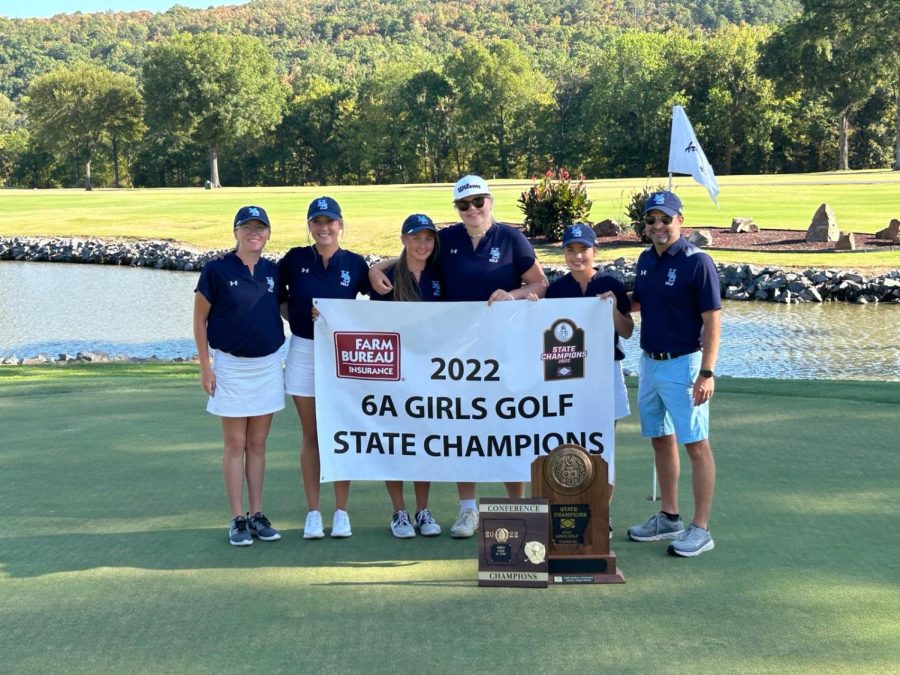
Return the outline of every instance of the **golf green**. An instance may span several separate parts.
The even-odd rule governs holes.
[[[613,547],[626,579],[625,585],[552,587],[545,590],[476,587],[476,540],[454,540],[446,535],[457,509],[453,484],[435,484],[431,507],[446,533],[434,539],[393,540],[389,532],[390,503],[382,483],[354,483],[349,503],[354,535],[346,540],[305,541],[300,537],[305,509],[298,468],[299,426],[291,408],[277,415],[269,441],[265,510],[284,536],[279,542],[232,548],[225,539],[228,514],[220,470],[221,436],[218,419],[206,414],[194,364],[56,366],[0,368],[0,415],[5,441],[0,448],[0,506],[8,516],[0,533],[0,654],[6,672],[387,672],[791,672],[886,672],[897,670],[900,593],[896,519],[900,469],[895,437],[900,390],[899,383],[720,379],[712,408],[712,442],[719,467],[711,529],[717,548],[693,560],[668,557],[664,545],[627,542],[624,530],[651,515],[651,453],[633,415],[619,425]],[[690,517],[690,469],[684,459],[681,511]],[[479,496],[501,496],[502,485],[481,485]],[[331,488],[325,485],[323,509],[330,522]]]

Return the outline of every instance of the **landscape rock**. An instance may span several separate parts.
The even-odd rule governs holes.
[[[610,219],[606,219],[592,226],[598,237],[620,236],[624,231],[623,226],[618,221]]]
[[[711,232],[708,230],[695,230],[686,238],[690,243],[702,248],[705,247],[711,246],[713,241]]]
[[[848,251],[857,250],[856,241],[853,233],[843,233],[843,231],[835,245],[835,251]]]
[[[737,217],[732,219],[731,228],[731,232],[740,233],[754,233],[759,231],[759,227],[754,223],[753,224],[752,218]]]
[[[900,220],[896,219],[892,219],[890,222],[888,227],[875,233],[875,239],[882,239],[890,241],[895,244],[900,244]]]
[[[823,203],[817,210],[807,231],[805,239],[806,242],[828,242],[837,241],[840,233],[835,216],[831,208],[827,203]]]

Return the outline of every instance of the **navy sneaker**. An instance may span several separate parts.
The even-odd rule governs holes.
[[[252,545],[253,541],[250,532],[248,521],[244,516],[237,516],[231,520],[228,534],[230,544],[234,546],[247,546]]]
[[[251,535],[255,536],[264,541],[276,541],[280,539],[281,535],[279,531],[272,527],[270,522],[262,512],[258,512],[248,518],[249,528]]]

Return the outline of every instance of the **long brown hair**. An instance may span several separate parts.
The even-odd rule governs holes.
[[[394,268],[393,283],[393,301],[422,301],[421,293],[418,281],[408,267],[406,246],[405,245]],[[436,232],[432,231],[434,246],[433,250],[426,261],[426,268],[433,266],[439,254],[440,242]]]

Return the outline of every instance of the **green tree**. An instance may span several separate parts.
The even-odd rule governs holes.
[[[849,139],[851,114],[863,106],[883,79],[896,91],[895,167],[900,168],[900,12],[896,1],[872,0],[800,0],[804,10],[800,16],[782,27],[766,45],[760,67],[762,72],[775,80],[784,94],[804,88],[824,96],[837,119],[839,134],[839,169],[849,169]]]
[[[710,151],[715,150],[715,171],[720,174],[751,173],[767,167],[773,147],[771,138],[773,129],[781,120],[780,109],[775,98],[772,82],[757,73],[758,49],[771,32],[765,28],[727,25],[702,42],[702,48],[695,65],[687,74],[684,85],[686,94],[690,100],[691,118],[699,134],[709,139]]]
[[[85,167],[85,189],[91,190],[91,163],[94,156],[108,144],[118,153],[118,142],[136,140],[142,131],[141,118],[142,113],[141,100],[134,80],[128,76],[88,64],[79,64],[72,68],[62,68],[35,79],[28,88],[24,103],[30,129],[40,144],[49,150],[77,161]],[[113,162],[117,166],[117,156],[112,156]]]
[[[203,33],[198,35],[180,34],[149,49],[143,65],[143,76],[148,126],[156,132],[166,131],[187,136],[208,150],[210,184],[219,188],[218,149],[243,137],[258,138],[274,129],[281,120],[288,89],[276,74],[274,59],[256,38],[238,36],[227,37],[210,33]]]
[[[513,42],[506,40],[495,40],[486,46],[479,42],[470,41],[448,57],[444,67],[445,74],[454,87],[456,125],[461,143],[467,146],[471,169],[503,178],[513,175],[514,170],[527,170],[527,149],[533,142],[535,122],[543,110],[552,104],[550,83],[531,63],[527,56]]]
[[[28,145],[28,133],[24,126],[24,121],[16,109],[16,105],[4,95],[0,93],[0,184],[8,185],[13,171]]]

